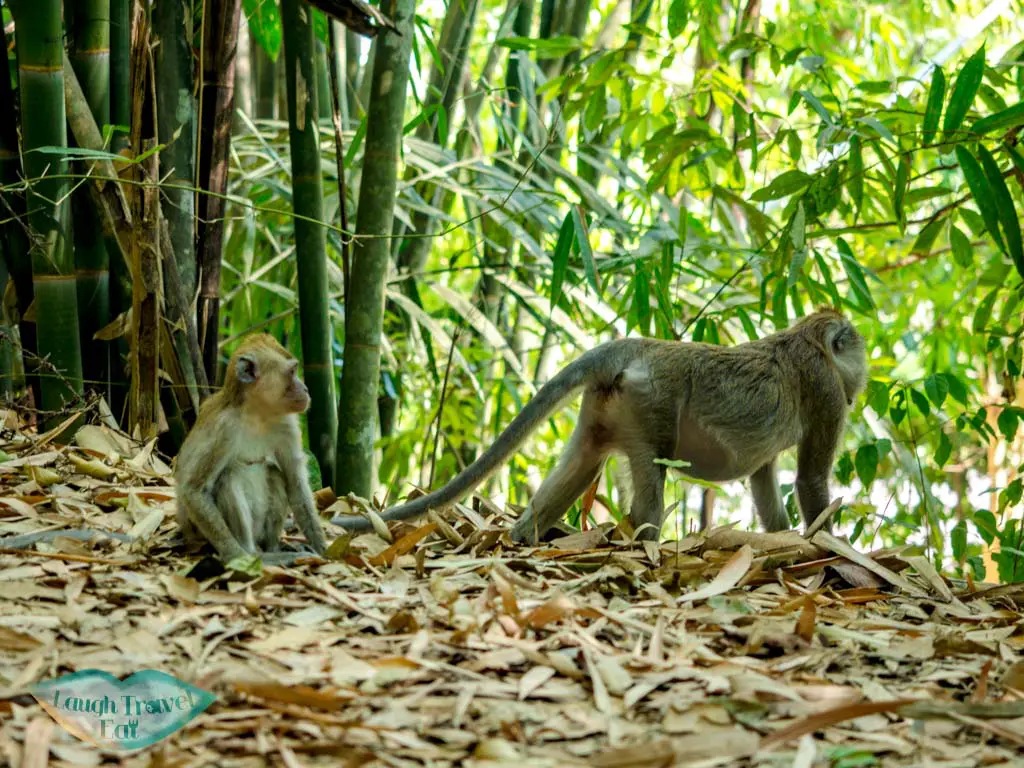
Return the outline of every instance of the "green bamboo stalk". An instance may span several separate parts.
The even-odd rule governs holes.
[[[323,42],[317,39],[315,43],[315,63],[317,88],[318,116],[320,120],[330,120],[332,115],[328,73],[327,49]]]
[[[253,63],[255,98],[255,118],[264,120],[276,118],[278,96],[276,62],[272,60],[262,45],[255,43],[251,46]]]
[[[286,79],[294,212],[304,217],[294,219],[298,281],[300,326],[304,375],[312,398],[307,421],[310,449],[318,461],[323,485],[335,486],[335,442],[337,431],[337,407],[332,349],[332,333],[328,308],[326,234],[322,225],[323,217],[323,195],[317,120],[318,114],[314,36],[309,7],[300,4],[300,0],[282,0],[282,22],[285,44]]]
[[[131,29],[133,0],[110,0],[110,123],[113,127],[109,147],[117,153],[128,148],[132,105],[131,88]],[[115,384],[112,388],[110,405],[112,413],[119,419],[125,419],[128,394],[127,360],[130,354],[128,340],[122,336],[113,344],[112,377]],[[123,258],[112,258],[109,262],[109,309],[112,316],[116,317],[128,311],[132,304],[132,290],[128,267]],[[108,243],[108,254],[118,251]]]
[[[41,147],[67,147],[64,99],[62,7],[59,0],[18,0],[10,5],[16,23],[24,165],[25,174],[30,183],[28,207],[36,320],[40,355],[46,359],[47,374],[41,382],[43,410],[55,414],[79,399],[82,392],[82,368],[78,323],[77,296],[67,194],[67,162],[62,155],[33,151]],[[47,427],[56,421],[50,417]]]
[[[350,29],[345,29],[345,59],[346,63],[345,94],[348,118],[353,121],[360,119],[363,111],[360,105],[358,96],[360,84],[360,64],[359,55],[361,48],[360,36]]]
[[[159,142],[166,147],[160,154],[160,176],[166,183],[162,190],[163,214],[168,224],[179,273],[188,297],[194,294],[196,282],[195,230],[195,196],[194,192],[197,107],[194,95],[194,81],[191,44],[193,34],[191,16],[182,12],[181,0],[156,0],[152,10],[153,31],[159,41],[154,51],[157,84],[156,97]]]
[[[243,13],[238,26],[237,46],[235,60],[234,83],[235,97],[232,121],[233,131],[241,131],[245,123],[241,116],[243,114],[251,118],[253,113],[254,92],[253,87],[251,48],[253,44],[249,32],[248,20]]]
[[[17,301],[20,343],[24,352],[22,361],[28,384],[32,391],[34,404],[41,403],[40,381],[37,374],[36,324],[23,318],[34,299],[24,194],[12,190],[0,195],[0,222],[0,240],[5,264],[14,283]],[[22,175],[15,112],[11,110],[0,111],[0,184],[13,188],[18,184]],[[6,58],[0,66],[0,104],[14,104],[14,96]]]
[[[346,296],[345,364],[341,384],[338,437],[337,488],[339,493],[352,492],[368,498],[373,490],[373,449],[376,430],[377,398],[384,304],[384,290],[390,251],[388,238],[392,231],[409,67],[415,0],[395,0],[392,17],[402,35],[384,34],[376,38],[371,89],[368,104],[368,123],[357,218],[356,234],[369,236],[356,241],[353,256],[350,296]]]
[[[87,388],[101,393],[110,403],[111,393],[111,365],[112,345],[108,342],[94,339],[94,335],[110,323],[109,288],[109,258],[100,218],[87,187],[80,186],[72,193],[72,215],[74,228],[75,260],[82,362]],[[68,58],[81,86],[97,125],[110,123],[109,20],[110,0],[82,0],[67,6],[67,17],[69,44]],[[75,163],[77,173],[85,173],[84,163]]]

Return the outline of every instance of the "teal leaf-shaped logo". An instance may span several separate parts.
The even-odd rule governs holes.
[[[215,695],[157,670],[145,670],[135,673],[123,680],[101,670],[83,670],[49,681],[37,683],[30,690],[38,702],[65,729],[80,739],[114,750],[135,750],[150,746],[180,729],[210,706],[216,699]]]

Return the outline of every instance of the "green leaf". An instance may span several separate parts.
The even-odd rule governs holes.
[[[816,250],[814,250],[814,258],[820,272],[826,288],[834,306],[840,306],[842,302],[840,297],[830,270],[827,263],[822,255]]]
[[[953,528],[951,532],[951,546],[954,559],[958,564],[964,562],[967,549],[967,528],[965,520],[959,520]]]
[[[998,286],[990,291],[982,300],[979,304],[974,316],[972,324],[972,329],[975,334],[979,334],[986,331],[992,312],[995,300],[1002,287]]]
[[[563,281],[568,267],[568,260],[575,236],[572,213],[566,215],[560,228],[558,237],[552,257],[551,306],[552,310],[556,307],[561,297]]]
[[[748,314],[742,307],[736,307],[736,313],[747,335],[749,340],[755,340],[759,338],[758,334],[753,323]]]
[[[863,270],[855,258],[849,246],[843,238],[839,238],[836,244],[845,270],[855,294],[864,303],[871,309],[875,306],[866,282]]]
[[[974,513],[972,520],[978,533],[985,543],[990,545],[998,535],[999,531],[995,518],[991,511],[978,509]]]
[[[834,121],[833,116],[815,96],[805,89],[798,89],[797,94],[798,92],[805,101],[828,125],[833,125]]]
[[[879,417],[884,417],[888,409],[889,403],[889,387],[882,382],[875,380],[871,380],[867,386],[866,397],[867,403]]]
[[[793,253],[787,277],[787,289],[792,288],[801,274],[807,257],[807,252],[804,246],[805,238],[805,215],[803,201],[797,203],[796,209],[791,219],[788,233],[793,247]]]
[[[948,437],[944,432],[939,432],[939,443],[933,455],[933,459],[937,467],[941,468],[946,464],[950,457],[952,449],[952,445]]]
[[[894,425],[898,426],[906,416],[906,400],[904,390],[898,390],[895,395],[890,406],[890,415]]]
[[[956,145],[955,150],[959,164],[989,233],[1000,249],[1006,254],[1007,250],[999,229],[995,195],[987,180],[980,164],[963,145]]]
[[[778,199],[788,196],[804,188],[812,181],[813,177],[799,170],[789,170],[776,177],[768,186],[754,192],[749,199],[753,201],[760,202]]]
[[[773,321],[777,329],[785,329],[788,325],[788,314],[786,304],[787,292],[787,286],[785,281],[779,280],[773,293],[772,304]]]
[[[927,398],[922,393],[915,389],[909,389],[911,400],[923,416],[927,417],[931,414],[931,409]]]
[[[345,157],[344,168],[350,168],[357,153],[361,147],[367,131],[367,118],[365,115],[360,122],[355,134],[350,144],[346,150]]]
[[[985,47],[983,43],[976,53],[969,58],[958,74],[954,83],[947,107],[943,124],[944,138],[958,129],[961,125],[975,99],[978,89],[981,84],[985,66]]]
[[[756,169],[758,161],[758,135],[755,115],[752,110],[748,115],[748,132],[750,147],[750,155],[749,170],[753,171]]]
[[[933,68],[931,84],[923,120],[922,133],[922,144],[927,145],[931,144],[938,126],[944,100],[946,86],[944,74],[941,67],[937,66]]]
[[[941,407],[949,392],[948,384],[944,376],[937,374],[932,374],[927,377],[924,382],[924,389],[929,399],[937,408]]]
[[[667,23],[669,36],[675,38],[682,34],[685,28],[689,18],[689,0],[672,0],[668,10],[668,16]]]
[[[984,171],[994,195],[997,213],[999,218],[1008,253],[1021,277],[1024,277],[1024,247],[1022,241],[1019,221],[1011,195],[1003,177],[999,165],[987,148],[979,143],[977,150]]]
[[[970,267],[973,263],[973,248],[970,240],[956,225],[951,225],[949,237],[952,253],[955,263],[962,268]]]
[[[930,253],[935,241],[945,225],[945,221],[941,218],[933,218],[920,231],[911,248],[911,252],[915,254],[926,254]]]
[[[871,485],[876,475],[878,466],[878,451],[877,447],[873,442],[859,447],[856,452],[854,462],[855,469],[858,477],[865,488]]]
[[[848,188],[851,200],[857,214],[859,214],[863,203],[864,181],[864,171],[861,140],[855,135],[850,141],[848,173]]]
[[[277,3],[266,0],[243,0],[243,10],[248,22],[249,33],[259,44],[264,50],[272,61],[276,62],[280,51],[282,40],[282,23]]]
[[[1014,438],[1016,434],[1018,426],[1019,416],[1013,409],[1004,407],[997,418],[997,426],[1001,434],[1003,435],[1007,442],[1011,442]]]
[[[633,281],[633,302],[632,307],[636,320],[637,329],[644,335],[649,335],[651,318],[650,297],[650,276],[643,262],[637,260]]]
[[[991,132],[1008,130],[1024,124],[1024,102],[1020,102],[1006,109],[978,120],[972,124],[972,130],[975,135],[979,135]]]
[[[567,35],[562,35],[546,39],[523,37],[511,37],[499,39],[496,44],[514,50],[527,50],[534,51],[537,59],[561,58],[581,48],[581,42],[578,38]]]
[[[909,152],[901,155],[897,170],[895,183],[892,200],[894,214],[897,220],[901,233],[905,230],[906,220],[904,207],[904,203],[909,177],[910,159]]]
[[[573,205],[570,211],[572,218],[576,241],[579,248],[584,267],[586,278],[597,295],[601,296],[601,286],[595,265],[593,253],[589,240],[589,235],[581,206]]]
[[[968,397],[967,389],[961,380],[954,374],[947,372],[942,374],[946,381],[949,393],[955,400],[963,405],[967,405]]]

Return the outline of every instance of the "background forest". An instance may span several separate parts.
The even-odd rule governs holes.
[[[822,303],[843,307],[868,340],[872,381],[852,415],[832,485],[846,500],[839,529],[858,546],[916,545],[947,572],[998,581],[1024,580],[1021,471],[1024,467],[1022,348],[1024,153],[1017,138],[1024,121],[1024,36],[1016,3],[939,0],[895,4],[744,0],[385,0],[376,15],[354,2],[330,2],[347,27],[300,0],[165,0],[134,4],[125,0],[7,0],[2,11],[11,77],[0,77],[0,247],[4,255],[4,394],[30,400],[57,429],[98,394],[122,426],[174,453],[237,339],[251,330],[269,331],[299,356],[314,400],[306,424],[314,473],[337,492],[394,501],[414,486],[437,486],[465,467],[560,366],[597,342],[630,334],[731,345],[781,329]],[[482,492],[497,503],[525,504],[569,435],[574,412],[568,408],[550,421]],[[678,478],[668,488],[666,534],[694,527],[702,500],[715,506],[716,521],[755,525],[742,483],[713,492]],[[615,462],[606,471],[594,508],[620,515]],[[796,522],[790,460],[781,478]]]

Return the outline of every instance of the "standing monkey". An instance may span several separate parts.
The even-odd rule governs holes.
[[[297,415],[305,411],[309,403],[308,390],[297,374],[298,363],[271,335],[253,334],[244,339],[228,364],[224,387],[204,403],[196,423],[184,442],[174,467],[177,490],[177,518],[186,540],[204,539],[213,545],[224,564],[239,556],[275,552],[279,547],[284,521],[290,506],[311,548],[321,555],[327,547],[309,485]]]
[[[688,461],[684,474],[719,483],[749,476],[758,517],[767,531],[787,530],[789,524],[776,478],[776,457],[791,446],[798,446],[797,494],[805,524],[813,522],[829,503],[828,479],[849,406],[866,385],[867,363],[864,339],[842,313],[822,308],[788,329],[765,338],[731,347],[636,338],[614,340],[588,351],[547,382],[483,455],[441,489],[382,513],[383,520],[406,520],[465,495],[511,455],[533,430],[576,389],[585,389],[577,425],[559,462],[541,486],[510,532],[514,540],[533,543],[555,524],[597,476],[610,452],[626,455],[634,490],[629,516],[641,539],[657,540],[660,532],[666,466],[655,462],[656,458]],[[358,517],[337,517],[333,521],[350,530],[369,530],[370,522]]]

